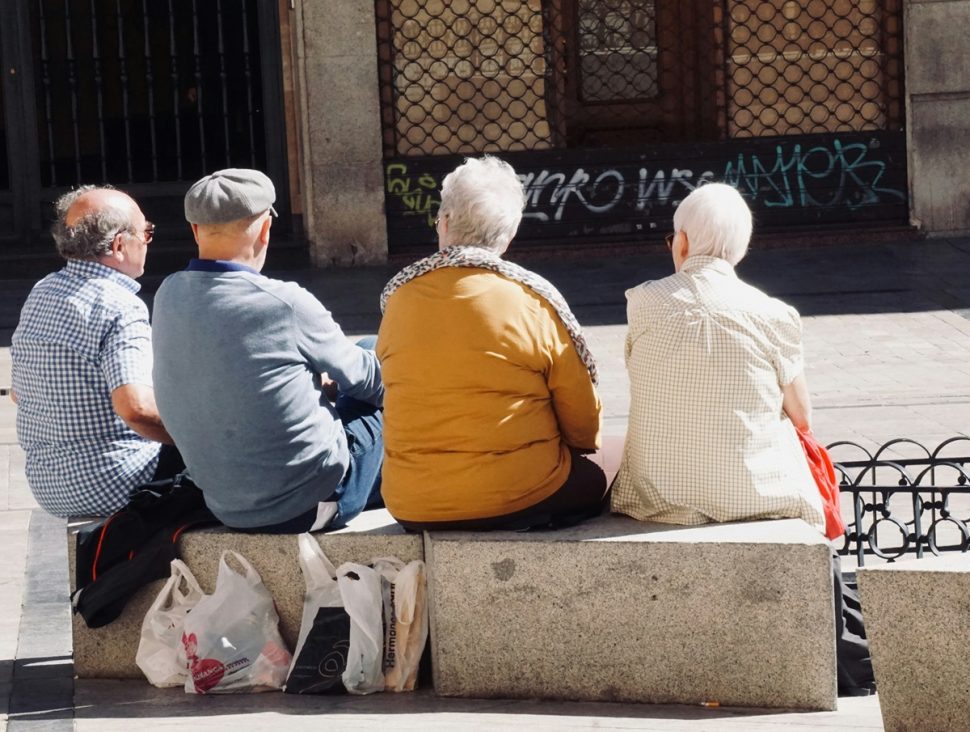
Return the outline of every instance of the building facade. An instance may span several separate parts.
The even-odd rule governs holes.
[[[526,186],[528,203],[519,239],[533,246],[661,241],[677,201],[705,180],[729,181],[749,199],[760,230],[813,230],[917,226],[932,235],[970,231],[970,155],[963,144],[970,127],[969,45],[961,31],[970,21],[970,0],[375,0],[5,0],[0,13],[0,254],[43,246],[50,200],[78,183],[109,182],[133,193],[153,220],[187,233],[180,215],[181,195],[196,177],[222,167],[261,167],[276,181],[280,197],[278,233],[305,243],[317,266],[368,264],[432,250],[440,179],[465,156],[492,153],[511,161]]]

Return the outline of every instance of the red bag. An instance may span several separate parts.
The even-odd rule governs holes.
[[[810,471],[816,483],[822,499],[823,510],[825,518],[825,535],[829,540],[841,537],[845,534],[846,528],[841,515],[839,495],[839,485],[832,461],[826,449],[815,438],[811,432],[796,430],[807,459]]]

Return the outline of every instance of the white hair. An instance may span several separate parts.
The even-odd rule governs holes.
[[[485,156],[479,159],[469,159],[446,176],[442,184],[439,216],[446,216],[450,242],[457,244],[482,247],[499,253],[503,252],[516,234],[526,202],[523,186],[512,167],[507,163],[495,157]]]
[[[688,256],[705,255],[723,259],[734,265],[738,264],[746,254],[752,231],[752,217],[749,207],[737,190],[731,186],[720,183],[709,183],[696,188],[681,202],[675,211],[673,219],[675,233],[682,231],[686,233],[689,244]]]

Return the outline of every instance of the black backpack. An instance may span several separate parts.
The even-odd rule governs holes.
[[[220,523],[206,507],[202,493],[184,473],[174,478],[144,485],[134,492],[126,506],[99,523],[81,529],[77,534],[75,567],[76,589],[72,597],[73,612],[80,613],[88,627],[95,628],[109,624],[121,614],[128,600],[138,589],[151,581],[169,576],[171,560],[177,558],[176,540],[188,527]]]

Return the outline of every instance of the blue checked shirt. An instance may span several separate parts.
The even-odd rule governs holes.
[[[26,454],[26,477],[36,500],[47,511],[57,516],[106,515],[123,506],[134,487],[151,479],[157,466],[160,444],[145,439],[131,430],[112,408],[111,391],[125,384],[152,385],[152,358],[151,335],[147,306],[136,296],[140,284],[119,272],[94,261],[69,260],[63,269],[37,282],[27,299],[12,339],[12,384],[17,397],[17,437]]]

